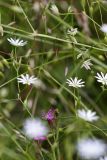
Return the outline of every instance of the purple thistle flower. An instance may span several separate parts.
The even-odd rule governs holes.
[[[42,118],[48,121],[49,124],[51,124],[55,121],[56,117],[56,114],[55,116],[56,110],[53,108],[52,108],[47,111],[49,112],[43,113],[42,114]]]

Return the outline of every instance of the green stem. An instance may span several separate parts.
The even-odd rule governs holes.
[[[28,18],[21,5],[20,4],[19,0],[17,0],[18,5],[19,5],[22,10],[23,14],[25,17],[25,18],[27,21],[33,32],[35,33],[35,31]]]
[[[79,43],[72,42],[68,40],[62,39],[60,38],[47,35],[35,33],[29,33],[27,34],[27,31],[26,34],[28,35],[23,34],[10,32],[11,31],[5,31],[4,29],[4,33],[8,33],[9,34],[14,35],[25,38],[30,40],[34,40],[34,38],[41,37],[41,38],[45,38],[55,40],[62,42],[75,44],[77,46],[83,46],[84,47],[93,49],[101,51],[105,51],[106,53],[107,49],[105,47],[101,48],[96,47],[91,45],[84,44],[77,42]],[[16,30],[18,30],[16,28],[12,27],[10,28]],[[19,30],[21,32],[25,32],[23,30]],[[0,24],[3,26],[4,27],[4,24]],[[8,27],[6,26],[5,26],[6,29]],[[95,44],[93,45],[97,45],[99,44]]]
[[[53,159],[51,160],[56,160],[56,156],[54,147],[53,146],[49,140],[48,138],[48,142],[51,148],[53,156]]]
[[[25,103],[20,99],[22,98],[19,98],[20,102],[21,102],[28,113],[33,119],[33,116],[30,112],[28,108]]]
[[[102,91],[98,96],[95,101],[95,103],[97,103],[103,94],[105,90],[102,90]]]
[[[59,122],[57,120],[57,131],[56,138],[57,148],[57,152],[58,160],[60,160],[60,156],[59,143],[58,138],[59,140]]]
[[[18,142],[16,140],[9,132],[6,127],[2,124],[3,126],[3,128],[5,132],[12,140],[20,150],[28,159],[29,160],[33,160],[29,154],[25,152]]]

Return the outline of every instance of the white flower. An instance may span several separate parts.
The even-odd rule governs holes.
[[[84,87],[84,83],[86,82],[82,81],[82,79],[79,79],[78,81],[78,77],[73,78],[75,79],[70,78],[69,80],[68,78],[66,83],[68,83],[68,85],[76,88],[80,87]]]
[[[107,33],[107,24],[103,24],[100,29],[101,29],[102,32]]]
[[[23,46],[27,44],[27,41],[23,42],[25,41],[19,39],[7,38],[7,39],[10,43],[12,45],[18,47]]]
[[[59,15],[59,11],[56,5],[54,4],[52,4],[51,8],[50,8],[52,12],[56,15]]]
[[[78,110],[77,113],[78,117],[79,117],[85,120],[85,121],[89,121],[90,122],[98,120],[99,118],[96,114],[96,112],[92,112],[91,110],[87,110],[87,111],[83,109],[82,110]]]
[[[90,62],[91,60],[92,59],[88,59],[84,61],[81,67],[82,69],[83,67],[87,70],[90,70],[91,69],[90,66],[94,65]]]
[[[38,78],[36,78],[33,76],[30,77],[28,74],[24,75],[22,73],[21,78],[17,78],[19,83],[31,85],[32,84],[34,84],[37,79]]]
[[[107,156],[103,157],[102,157],[98,160],[107,160]]]
[[[94,77],[96,77],[98,82],[102,83],[103,85],[107,85],[107,72],[104,76],[104,73],[100,72],[102,73],[97,73],[97,76]]]
[[[75,36],[76,35],[78,31],[77,28],[74,28],[70,27],[72,28],[68,29],[67,34],[73,36]]]
[[[48,132],[49,131],[47,127],[40,119],[29,118],[25,120],[23,130],[25,134],[28,138],[34,139],[38,139],[38,140],[42,138],[43,137],[47,136]]]
[[[107,148],[106,143],[105,145],[104,141],[98,139],[94,139],[89,138],[85,139],[82,139],[78,141],[77,146],[77,150],[80,157],[84,159],[90,159],[90,160],[99,158],[104,155],[106,154]]]

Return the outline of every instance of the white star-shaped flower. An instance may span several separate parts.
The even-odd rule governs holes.
[[[10,43],[12,45],[18,47],[23,46],[27,44],[27,41],[23,42],[25,41],[19,39],[7,38],[7,39]]]
[[[107,152],[107,146],[104,141],[100,140],[95,138],[96,139],[87,138],[83,138],[85,139],[80,139],[77,144],[77,148],[78,154],[82,159],[92,160],[94,159],[98,160],[101,156],[104,156]]]
[[[29,84],[27,85],[35,84],[35,80],[36,82],[37,78],[33,76],[30,77],[28,74],[24,75],[22,73],[21,78],[17,78],[18,82],[24,84]]]
[[[82,110],[78,110],[77,113],[78,117],[80,117],[80,118],[85,120],[86,121],[92,122],[98,120],[99,118],[96,114],[96,112],[92,112],[91,110],[87,110],[87,111],[83,109]]]
[[[94,64],[91,63],[91,59],[88,59],[84,61],[81,67],[82,69],[83,67],[87,70],[90,70],[92,65]]]
[[[68,79],[67,80],[66,84],[67,82],[69,86],[76,88],[84,87],[84,83],[86,82],[82,81],[82,79],[78,79],[78,77],[73,78],[75,79],[72,78]]]
[[[100,72],[102,73],[97,73],[97,76],[94,77],[96,77],[98,82],[102,83],[103,85],[107,85],[107,72],[104,76],[104,73]]]

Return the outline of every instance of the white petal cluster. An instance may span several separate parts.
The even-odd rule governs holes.
[[[83,109],[82,110],[78,110],[77,113],[78,117],[81,117],[79,118],[86,120],[84,121],[94,122],[92,121],[96,121],[100,118],[96,115],[96,112],[92,112],[91,110],[87,110],[87,111]]]
[[[67,80],[66,84],[67,82],[69,86],[76,88],[84,87],[84,83],[86,82],[82,81],[82,79],[78,79],[78,77],[73,78],[75,79],[72,78],[68,79]]]
[[[77,28],[74,28],[70,27],[72,28],[68,29],[67,34],[73,36],[75,36],[76,35],[78,31]]]
[[[107,156],[103,157],[102,157],[98,160],[107,160]]]
[[[54,4],[52,4],[50,10],[51,8],[51,10],[55,15],[59,15],[59,11],[57,6]]]
[[[25,41],[19,39],[7,38],[7,39],[10,43],[12,45],[18,47],[23,46],[27,44],[27,41],[23,42]]]
[[[34,84],[37,79],[38,78],[36,78],[33,76],[29,77],[31,76],[27,74],[25,75],[23,75],[22,73],[21,78],[17,78],[18,82],[24,84],[28,84],[29,85]]]
[[[87,70],[90,70],[92,65],[94,64],[91,63],[91,59],[88,59],[84,61],[81,67],[82,69],[83,67]]]
[[[107,33],[107,24],[103,24],[100,29],[101,29],[102,32]]]
[[[104,141],[98,139],[94,139],[89,138],[85,139],[80,139],[77,144],[77,148],[78,154],[82,159],[91,159],[89,160],[100,158],[100,157],[105,155],[107,151],[107,147],[105,143],[104,142]]]
[[[26,136],[31,139],[35,139],[38,138],[38,139],[42,137],[47,136],[49,130],[48,129],[46,125],[39,119],[37,119],[29,118],[25,120],[23,130]]]
[[[105,74],[101,72],[102,73],[97,73],[97,76],[94,77],[96,77],[98,82],[102,83],[103,85],[107,85],[107,73]]]

